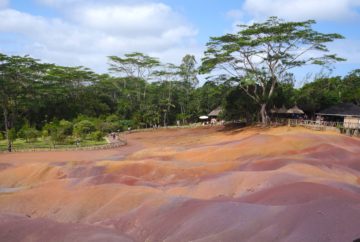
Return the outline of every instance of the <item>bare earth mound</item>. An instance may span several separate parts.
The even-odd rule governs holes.
[[[97,151],[23,153],[0,155],[0,241],[12,242],[25,241],[196,241],[332,241],[336,242],[351,241],[360,238],[360,140],[346,137],[333,133],[316,132],[298,128],[282,128],[270,129],[248,129],[224,132],[221,128],[171,129],[129,134],[127,138],[130,145],[115,150]]]

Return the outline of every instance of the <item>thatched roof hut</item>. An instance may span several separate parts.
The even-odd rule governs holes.
[[[300,109],[295,105],[293,108],[288,109],[286,113],[291,114],[301,114],[299,115],[304,114],[304,111]]]
[[[360,107],[352,103],[343,103],[336,105],[323,110],[318,113],[317,114],[317,115],[324,116],[333,116],[344,117],[349,116],[356,117],[360,117]]]
[[[211,111],[208,115],[210,117],[218,117],[222,111],[223,111],[221,107],[217,107],[217,108]]]
[[[285,106],[282,106],[282,107],[278,109],[278,108],[275,107],[269,111],[272,113],[275,114],[286,114],[287,112],[287,108],[286,110]]]

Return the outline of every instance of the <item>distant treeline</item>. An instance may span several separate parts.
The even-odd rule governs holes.
[[[87,133],[100,132],[105,133],[137,127],[146,128],[155,125],[172,125],[178,121],[183,124],[198,121],[199,115],[205,115],[218,106],[222,106],[224,110],[223,117],[227,119],[238,119],[245,118],[251,121],[259,121],[259,107],[242,89],[232,84],[232,80],[222,81],[215,79],[205,82],[202,86],[198,86],[197,71],[194,57],[190,55],[185,56],[180,66],[170,65],[163,65],[153,58],[140,53],[128,54],[124,59],[112,57],[111,74],[100,75],[82,67],[64,67],[51,64],[44,64],[30,57],[11,56],[1,55],[0,73],[1,112],[0,128],[3,132],[1,137],[5,138],[5,129],[13,130],[11,135],[27,138],[27,136],[48,135],[55,130],[54,125],[63,131],[55,131],[60,135],[73,135],[73,126],[77,127],[76,135],[80,137]],[[294,88],[294,78],[289,78],[285,81],[278,83],[275,92],[268,105],[269,109],[275,106],[280,107],[284,106],[288,108],[296,104],[310,116],[322,109],[341,102],[352,102],[360,105],[360,70],[356,70],[344,77],[329,77],[317,79],[298,89]],[[133,71],[135,73],[126,73],[125,68]],[[57,137],[61,140],[66,137]],[[113,76],[118,74],[123,76]]]
[[[222,118],[231,120],[236,119],[245,119],[249,122],[260,121],[266,126],[270,109],[284,107],[288,108],[296,104],[310,116],[322,109],[337,103],[346,102],[360,103],[360,70],[356,70],[344,77],[326,77],[318,78],[300,88],[294,88],[295,79],[289,70],[308,64],[324,66],[343,60],[334,54],[329,54],[325,44],[344,37],[337,34],[325,34],[314,31],[311,26],[315,22],[311,20],[303,22],[285,22],[275,17],[270,17],[266,22],[240,26],[241,30],[236,34],[229,34],[219,37],[212,37],[207,45],[207,49],[201,63],[197,63],[193,55],[185,55],[180,65],[162,63],[156,58],[140,53],[130,53],[123,56],[109,56],[109,74],[98,74],[84,67],[66,67],[45,63],[27,56],[10,56],[0,53],[0,107],[2,111],[0,115],[0,137],[8,140],[8,150],[11,150],[12,141],[18,137],[25,139],[48,138],[54,142],[61,143],[84,139],[99,140],[106,133],[132,128],[144,128],[156,125],[166,126],[178,123],[185,124],[198,121],[199,115],[205,115],[219,106],[223,106]],[[200,86],[198,77],[199,73],[208,74],[206,81]],[[324,53],[324,55],[305,55],[308,51]]]
[[[144,128],[156,125],[165,125],[174,124],[178,120],[182,123],[194,122],[200,114],[206,114],[211,110],[221,104],[227,89],[226,84],[217,85],[212,82],[207,83],[201,87],[197,88],[198,82],[195,58],[190,55],[185,56],[180,66],[169,64],[162,64],[156,59],[140,53],[127,54],[124,58],[111,57],[110,74],[99,75],[84,67],[65,67],[41,62],[28,56],[14,56],[0,55],[0,104],[1,110],[0,131],[0,138],[6,138],[10,141],[18,137],[27,139],[42,136],[48,136],[59,141],[66,141],[70,135],[70,140],[80,139],[90,135],[97,137],[108,132],[119,131],[129,128]]]

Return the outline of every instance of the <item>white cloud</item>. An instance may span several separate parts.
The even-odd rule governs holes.
[[[160,3],[127,3],[123,1],[101,3],[101,4],[90,1],[80,0],[41,0],[42,2],[59,8],[64,17],[60,18],[47,18],[11,9],[0,10],[0,18],[8,21],[0,21],[0,33],[19,34],[27,40],[27,45],[23,47],[22,54],[29,54],[43,60],[57,63],[63,65],[82,65],[90,67],[98,71],[106,71],[107,65],[106,55],[120,55],[134,51],[139,51],[158,56],[165,56],[169,53],[181,54],[196,51],[198,47],[193,43],[198,31],[182,17],[167,5]],[[173,56],[173,59],[181,60],[181,56]]]
[[[261,18],[271,16],[278,16],[290,20],[305,20],[309,19],[322,20],[340,20],[351,19],[359,17],[359,13],[354,9],[360,6],[360,1],[358,0],[284,0],[246,0],[242,7],[242,11],[256,18]]]
[[[9,2],[9,0],[0,0],[0,9],[3,8],[7,7]]]
[[[165,33],[173,28],[186,30],[182,33],[185,35],[192,35],[192,29],[188,28],[188,26],[184,26],[185,21],[179,16],[167,5],[160,3],[147,3],[149,4],[102,6],[87,6],[71,11],[71,18],[83,26],[98,30],[112,33],[125,35],[129,37],[154,35],[160,33]]]
[[[229,11],[226,14],[227,17],[233,19],[242,19],[244,16],[244,14],[242,10],[237,9],[233,9]]]

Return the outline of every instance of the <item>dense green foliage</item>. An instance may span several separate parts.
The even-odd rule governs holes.
[[[302,88],[297,91],[297,101],[300,107],[309,114],[313,115],[315,112],[339,103],[346,103],[350,102],[359,105],[360,103],[360,70],[355,70],[348,75],[343,78],[339,77],[319,78],[312,82],[305,84]]]
[[[40,138],[46,139],[53,146],[61,144],[72,144],[80,140],[100,140],[106,133],[121,131],[129,128],[144,128],[159,125],[165,126],[171,124],[175,124],[177,120],[183,124],[196,121],[199,114],[206,114],[221,104],[226,90],[222,85],[208,84],[201,88],[197,88],[198,81],[195,58],[190,55],[185,56],[181,65],[162,64],[156,59],[140,53],[133,53],[121,58],[113,56],[109,58],[111,62],[110,70],[114,75],[99,75],[83,67],[64,67],[51,64],[44,64],[37,60],[27,56],[11,56],[1,55],[0,64],[1,112],[0,129],[8,142],[8,150],[12,150],[12,143],[17,138],[21,138],[30,144]]]
[[[227,68],[227,75],[215,75],[199,86],[197,63],[194,56],[186,55],[179,66],[172,64],[163,64],[157,59],[141,53],[131,53],[121,57],[109,56],[109,74],[97,74],[84,67],[66,67],[43,63],[28,56],[8,56],[0,53],[0,140],[6,139],[8,151],[12,149],[13,142],[35,144],[40,140],[52,146],[73,145],[82,142],[101,142],[105,134],[134,128],[143,128],[197,122],[199,116],[208,114],[213,109],[222,106],[224,111],[222,117],[229,120],[264,121],[262,116],[273,107],[290,107],[296,104],[311,117],[319,110],[341,102],[351,102],[360,105],[360,70],[356,70],[344,77],[319,78],[299,88],[294,88],[294,76],[287,70],[309,63],[324,65],[330,61],[342,60],[334,55],[327,55],[312,57],[299,55],[299,50],[307,46],[308,50],[327,51],[325,44],[343,36],[335,34],[322,34],[310,29],[314,21],[298,22],[284,22],[272,17],[265,23],[243,26],[239,33],[212,38],[201,66],[202,72],[208,72],[221,67]],[[255,61],[254,55],[260,56],[263,61]]]

